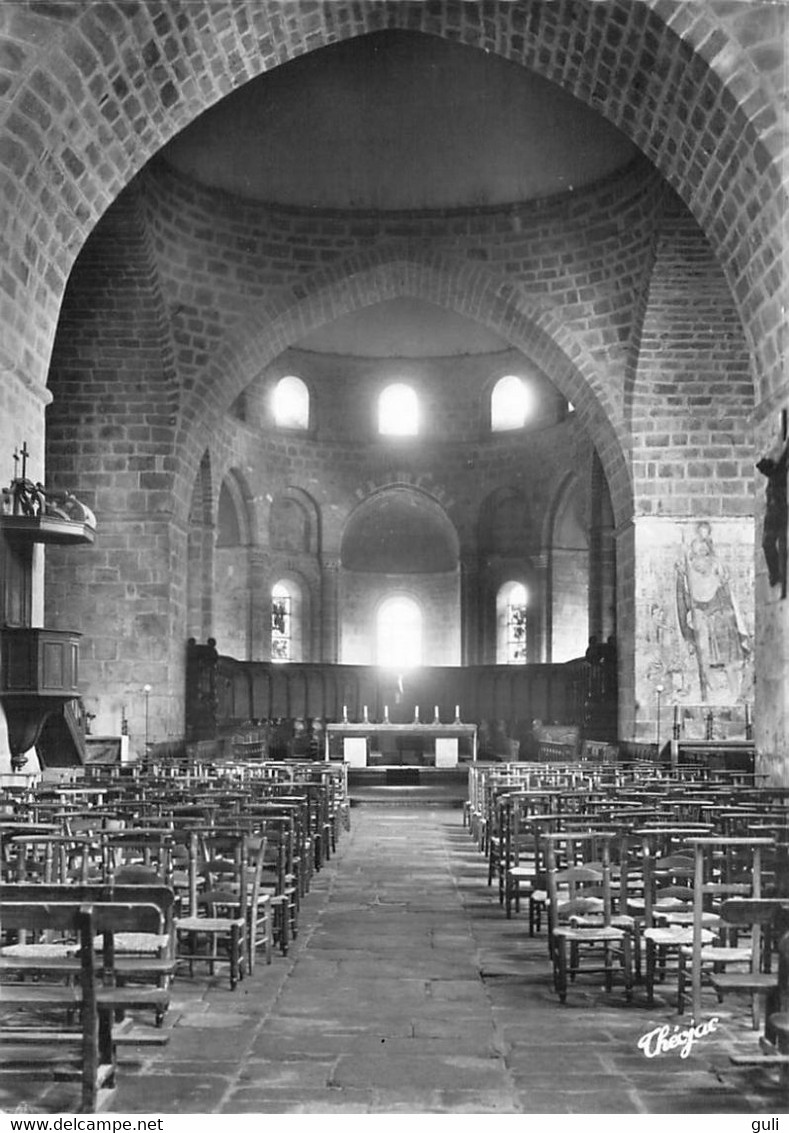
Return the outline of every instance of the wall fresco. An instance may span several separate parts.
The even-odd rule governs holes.
[[[754,581],[754,529],[752,520],[702,520],[688,521],[646,519],[638,522],[638,576],[636,587],[636,687],[641,719],[655,717],[657,701],[680,707],[674,718],[692,719],[700,714],[688,710],[732,709],[731,718],[744,718],[744,706],[753,704]]]

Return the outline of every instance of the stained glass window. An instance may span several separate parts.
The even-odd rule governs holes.
[[[524,585],[517,582],[508,582],[500,588],[497,598],[497,664],[525,664],[527,660],[528,596]]]
[[[283,662],[292,660],[293,638],[292,611],[292,597],[285,585],[277,583],[272,590],[271,625],[271,660]]]

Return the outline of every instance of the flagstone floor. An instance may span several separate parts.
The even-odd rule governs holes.
[[[773,1072],[732,1068],[729,1053],[756,1051],[759,1037],[750,1027],[748,1005],[733,998],[722,1006],[710,999],[707,1012],[720,1018],[717,1032],[697,1041],[687,1059],[675,1051],[648,1059],[637,1046],[640,1036],[661,1025],[679,1023],[668,992],[650,1010],[639,987],[630,1005],[620,987],[609,993],[593,982],[578,980],[561,1006],[553,990],[544,933],[530,940],[524,915],[508,922],[487,879],[486,864],[464,828],[460,810],[425,806],[389,807],[374,803],[353,809],[351,824],[331,861],[316,875],[302,907],[299,936],[287,957],[276,954],[272,966],[262,964],[231,993],[225,975],[178,975],[167,1023],[169,1040],[165,1046],[121,1046],[117,1088],[102,1094],[102,1111],[127,1114],[224,1113],[667,1113],[775,1115],[788,1108]],[[0,1109],[66,1113],[77,1105],[74,1083],[36,1083],[0,1078]]]

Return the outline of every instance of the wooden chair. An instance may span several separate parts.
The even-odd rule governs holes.
[[[296,938],[298,930],[299,890],[298,882],[294,869],[294,837],[293,816],[290,811],[278,808],[276,804],[257,804],[250,809],[266,838],[265,851],[261,866],[260,892],[269,896],[274,916],[274,936],[283,956],[288,954],[291,940]]]
[[[739,1050],[729,1056],[732,1065],[739,1068],[758,1068],[763,1071],[777,1072],[776,1083],[785,1098],[789,1089],[789,897],[753,900],[743,899],[725,903],[725,915],[736,923],[748,923],[753,916],[776,938],[777,969],[774,986],[766,990],[766,1019],[764,1033],[759,1036],[759,1047],[751,1052]],[[752,992],[753,987],[747,986],[741,990]],[[736,904],[734,911],[729,905]]]
[[[51,885],[31,883],[3,884],[0,888],[0,902],[4,908],[6,903],[79,901],[92,904],[118,902],[125,904],[153,905],[159,910],[162,927],[153,932],[138,928],[128,933],[117,930],[113,941],[115,974],[123,980],[141,979],[148,983],[155,982],[164,990],[168,988],[175,969],[174,924],[174,895],[172,889],[157,883],[138,884],[86,885]],[[55,934],[39,933],[35,940],[24,940],[0,946],[0,973],[12,973],[19,977],[30,976],[35,977],[46,971],[69,980],[79,972],[74,941]],[[161,1025],[165,1012],[157,1009],[156,1024]],[[103,947],[102,941],[95,941],[97,947]]]
[[[584,966],[584,973],[603,972],[606,990],[612,990],[616,967],[621,965],[627,1001],[632,999],[633,985],[632,942],[626,929],[614,927],[611,922],[610,842],[615,832],[596,831],[592,833],[573,832],[545,834],[548,892],[549,943],[553,967],[554,986],[562,1003],[566,1001],[568,977],[573,980],[581,970],[581,959],[590,955],[599,959],[595,967]],[[599,847],[602,870],[576,863],[576,851],[580,848]],[[560,868],[556,853],[560,847],[565,851],[565,864]]]
[[[106,831],[101,836],[103,867],[103,881],[110,882],[124,872],[130,884],[135,867],[141,867],[140,878],[152,883],[156,878],[160,884],[173,885],[173,837],[171,831],[159,828],[131,828],[120,831]]]
[[[642,939],[645,953],[645,987],[648,1006],[653,1004],[655,982],[665,980],[669,961],[678,970],[681,948],[692,944],[693,887],[694,865],[692,857],[688,852],[670,852],[658,857],[653,840],[665,847],[666,843],[662,831],[655,837],[652,832],[644,833],[643,852],[644,886]],[[719,917],[708,915],[702,928],[704,945],[712,943]],[[681,981],[678,994],[682,994]]]
[[[535,931],[539,931],[542,915],[547,899],[545,862],[540,833],[547,827],[532,812],[532,808],[527,796],[517,794],[510,796],[504,821],[504,851],[503,898],[507,919],[511,918],[514,911],[519,914],[522,898],[528,898],[529,920],[529,935],[534,936]]]
[[[207,963],[212,976],[220,959],[220,946],[224,949],[229,965],[230,988],[234,990],[245,972],[250,954],[248,941],[250,896],[248,884],[249,834],[229,832],[209,828],[203,831],[191,830],[188,839],[188,913],[175,919],[177,958],[188,962],[191,974],[197,962]]]
[[[247,844],[248,858],[246,872],[248,895],[248,925],[247,929],[248,951],[248,963],[250,974],[254,969],[258,950],[262,948],[266,963],[271,965],[273,957],[274,911],[271,894],[262,890],[262,870],[266,858],[267,840],[264,832],[250,834]]]
[[[170,994],[156,986],[117,987],[113,945],[115,933],[134,931],[158,932],[162,929],[161,911],[156,906],[143,903],[104,902],[93,904],[77,901],[17,901],[3,900],[3,929],[31,934],[59,932],[73,935],[79,958],[79,980],[70,984],[45,982],[4,984],[0,998],[0,1012],[11,1015],[20,1010],[44,1011],[62,1015],[62,1020],[50,1028],[3,1027],[2,1036],[5,1044],[30,1044],[42,1054],[49,1044],[57,1044],[57,1064],[63,1064],[62,1043],[71,1040],[79,1051],[77,1062],[81,1078],[81,1113],[96,1112],[99,1088],[115,1085],[116,1063],[113,1023],[116,1011],[147,1007],[165,1008]],[[100,965],[96,960],[93,941],[98,933],[102,935],[104,943]],[[75,1030],[70,1021],[79,1015],[80,1025]]]
[[[785,931],[780,938],[778,944],[778,988],[770,1003],[768,998],[769,1011],[765,1036],[764,1055],[776,1061],[780,1068],[780,1083],[784,1090],[789,1090],[789,931]],[[787,917],[783,916],[783,923],[787,924]]]
[[[9,841],[4,879],[12,882],[37,881],[49,884],[65,883],[72,880],[87,882],[91,874],[91,862],[98,860],[101,845],[91,834],[73,834],[24,832],[12,836]]]
[[[773,840],[768,838],[711,837],[693,838],[687,840],[694,850],[693,940],[690,952],[693,1019],[697,1022],[701,1019],[702,1005],[702,986],[704,978],[704,942],[702,933],[704,918],[710,902],[720,903],[733,896],[746,896],[756,899],[761,898],[761,856],[763,849],[773,845]],[[737,850],[750,860],[749,882],[734,880],[726,873],[731,867],[731,851]],[[761,945],[761,923],[754,923],[752,927],[750,953],[753,962],[758,965]],[[754,1026],[758,1030],[759,1006],[757,989],[752,992],[752,1014]],[[743,861],[737,861],[737,875],[741,875]]]
[[[734,898],[724,902],[722,906],[722,918],[727,925],[733,926],[740,932],[747,930],[749,938],[748,946],[742,950],[744,955],[739,971],[713,972],[709,980],[722,1002],[727,994],[740,992],[751,996],[753,1027],[758,1030],[760,1025],[760,1010],[752,1004],[777,989],[779,982],[777,971],[772,970],[772,950],[775,942],[772,937],[772,927],[778,912],[783,907],[789,908],[789,899],[769,898]]]
[[[504,905],[507,917],[511,919],[513,908],[519,913],[521,897],[529,896],[529,934],[533,937],[535,928],[539,929],[542,913],[547,898],[543,855],[540,842],[540,834],[545,828],[555,828],[558,817],[554,811],[559,792],[537,788],[508,790],[497,799],[498,818],[496,822],[497,834],[491,838],[489,873],[489,884],[492,878],[491,864],[495,863],[495,870],[498,874],[499,902]]]

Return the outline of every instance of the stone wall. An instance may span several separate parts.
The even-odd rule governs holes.
[[[73,580],[82,581],[86,644],[83,671],[94,709],[108,731],[121,704],[134,723],[143,682],[168,691],[152,709],[157,730],[178,731],[188,588],[191,608],[210,612],[207,627],[222,651],[264,657],[266,592],[278,570],[300,567],[291,554],[257,573],[255,609],[247,585],[249,565],[243,555],[216,554],[208,572],[202,555],[187,568],[189,510],[178,503],[186,453],[174,443],[175,408],[191,396],[228,341],[254,324],[259,304],[327,264],[340,281],[360,249],[416,242],[513,274],[538,303],[554,305],[590,357],[605,365],[605,395],[613,420],[631,414],[635,431],[634,482],[642,507],[668,514],[706,516],[711,499],[704,476],[715,478],[717,507],[738,515],[752,506],[747,434],[722,448],[737,403],[750,396],[746,359],[722,276],[696,224],[640,161],[623,178],[526,208],[401,217],[321,215],[240,202],[191,183],[159,161],[128,190],[97,227],[71,278],[53,359],[48,463],[54,477],[70,477],[102,517],[104,539],[93,556],[78,565],[63,551],[52,557],[51,618],[56,624],[66,603],[74,610]],[[270,555],[271,502],[285,492],[303,492],[321,540],[308,555],[337,553],[352,510],[370,493],[405,482],[439,499],[465,556],[476,560],[480,623],[470,632],[447,606],[430,623],[451,620],[434,660],[457,662],[465,634],[468,659],[495,657],[495,589],[510,576],[527,578],[536,600],[530,660],[544,659],[556,648],[581,652],[590,624],[582,612],[585,565],[553,558],[549,580],[544,567],[552,536],[549,520],[567,476],[585,467],[578,490],[591,478],[591,450],[605,447],[587,414],[568,414],[565,375],[520,349],[467,358],[379,359],[315,354],[293,344],[262,368],[247,360],[248,387],[211,388],[225,403],[204,456],[211,468],[209,519],[221,484],[231,484],[247,542]],[[308,569],[305,587],[310,607],[309,656],[359,658],[370,655],[369,635],[340,606],[339,625],[327,638],[328,610],[320,570]],[[540,412],[521,434],[489,434],[489,395],[496,376],[517,372],[536,388]],[[394,379],[412,383],[424,409],[419,439],[385,438],[376,431],[378,392]],[[310,427],[305,433],[275,428],[268,393],[284,373],[302,377],[312,394]],[[501,493],[514,491],[529,501],[514,547],[497,547],[482,525]],[[355,596],[367,612],[382,594],[380,580]],[[671,486],[653,503],[655,487]],[[122,258],[124,272],[110,270]]]
[[[633,467],[636,513],[656,515],[736,516],[753,514],[753,440],[747,418],[755,396],[745,339],[726,280],[706,240],[681,206],[668,209],[657,236],[654,265],[649,281],[630,406],[633,434]]]
[[[460,665],[460,658],[462,617],[460,604],[459,581],[457,573],[410,574],[371,574],[343,571],[340,578],[341,639],[340,646],[340,663],[354,665],[379,663],[376,632],[378,611],[383,599],[392,596],[406,596],[416,603],[421,611],[422,631],[421,664],[435,666]]]
[[[196,0],[178,11],[143,5],[8,4],[4,10],[1,90],[8,112],[2,121],[5,271],[0,282],[6,390],[37,389],[43,385],[58,320],[63,318],[53,367],[52,472],[65,481],[75,472],[105,525],[97,559],[88,566],[64,552],[51,556],[52,616],[65,619],[73,602],[88,624],[87,671],[94,688],[110,690],[101,711],[114,720],[122,691],[138,680],[141,666],[158,666],[164,692],[159,732],[178,726],[190,495],[210,443],[228,468],[235,441],[222,416],[253,375],[318,322],[341,314],[359,280],[367,289],[357,306],[389,288],[434,295],[500,329],[520,349],[529,345],[563,393],[574,401],[600,455],[615,505],[625,719],[634,712],[635,571],[634,515],[748,515],[755,451],[747,468],[742,345],[718,333],[722,323],[705,299],[693,327],[676,318],[667,337],[649,284],[653,249],[659,268],[670,264],[669,244],[682,231],[702,247],[685,214],[669,213],[670,228],[648,227],[660,210],[630,211],[619,234],[627,246],[631,226],[644,255],[597,263],[568,216],[568,243],[586,287],[576,289],[564,274],[561,232],[546,241],[546,261],[533,241],[520,253],[513,217],[499,217],[506,240],[476,238],[473,220],[442,218],[440,234],[422,217],[407,232],[380,231],[387,248],[409,242],[399,259],[375,244],[373,217],[354,236],[357,261],[346,263],[328,231],[327,260],[294,229],[286,256],[259,257],[245,285],[260,322],[227,348],[222,312],[195,292],[180,311],[158,275],[168,219],[155,234],[123,200],[108,218],[121,239],[87,251],[114,268],[135,243],[130,273],[109,271],[92,287],[73,264],[97,220],[163,142],[228,90],[304,51],[385,26],[409,27],[489,50],[561,84],[623,129],[681,198],[704,234],[706,262],[684,272],[689,311],[701,284],[726,305],[748,351],[758,454],[772,445],[777,409],[788,404],[781,338],[786,301],[780,254],[787,197],[782,182],[785,6],[616,0],[502,5],[379,3],[293,6],[287,19],[269,5]],[[757,577],[757,746],[774,762],[786,751],[786,604]],[[651,375],[638,362],[641,317],[665,357],[674,359],[703,418],[698,432],[681,421],[682,408],[649,422],[644,381],[655,381],[654,399],[678,396],[672,369]],[[44,431],[43,410],[30,402],[19,410],[37,448]],[[117,409],[107,403],[101,370],[124,376]],[[107,324],[106,357],[87,332],[94,309]],[[114,657],[107,625],[120,630],[132,659]],[[676,345],[685,334],[699,335],[699,353],[682,356]],[[540,307],[533,293],[541,282],[562,308]],[[597,247],[616,245],[614,208]],[[0,438],[17,444],[17,426],[0,417]],[[630,415],[640,453],[631,478]],[[81,340],[86,355],[68,357],[70,334]],[[228,386],[214,395],[216,372],[228,375]],[[533,264],[562,278],[530,277]],[[168,643],[161,658],[151,644],[157,635]],[[699,355],[702,359],[703,388],[694,387]],[[714,256],[727,288],[708,270]],[[84,369],[88,386],[68,387]],[[146,193],[146,224],[157,213]],[[686,464],[691,496],[680,482]],[[664,194],[654,177],[655,203]],[[169,317],[156,327],[156,310]]]

